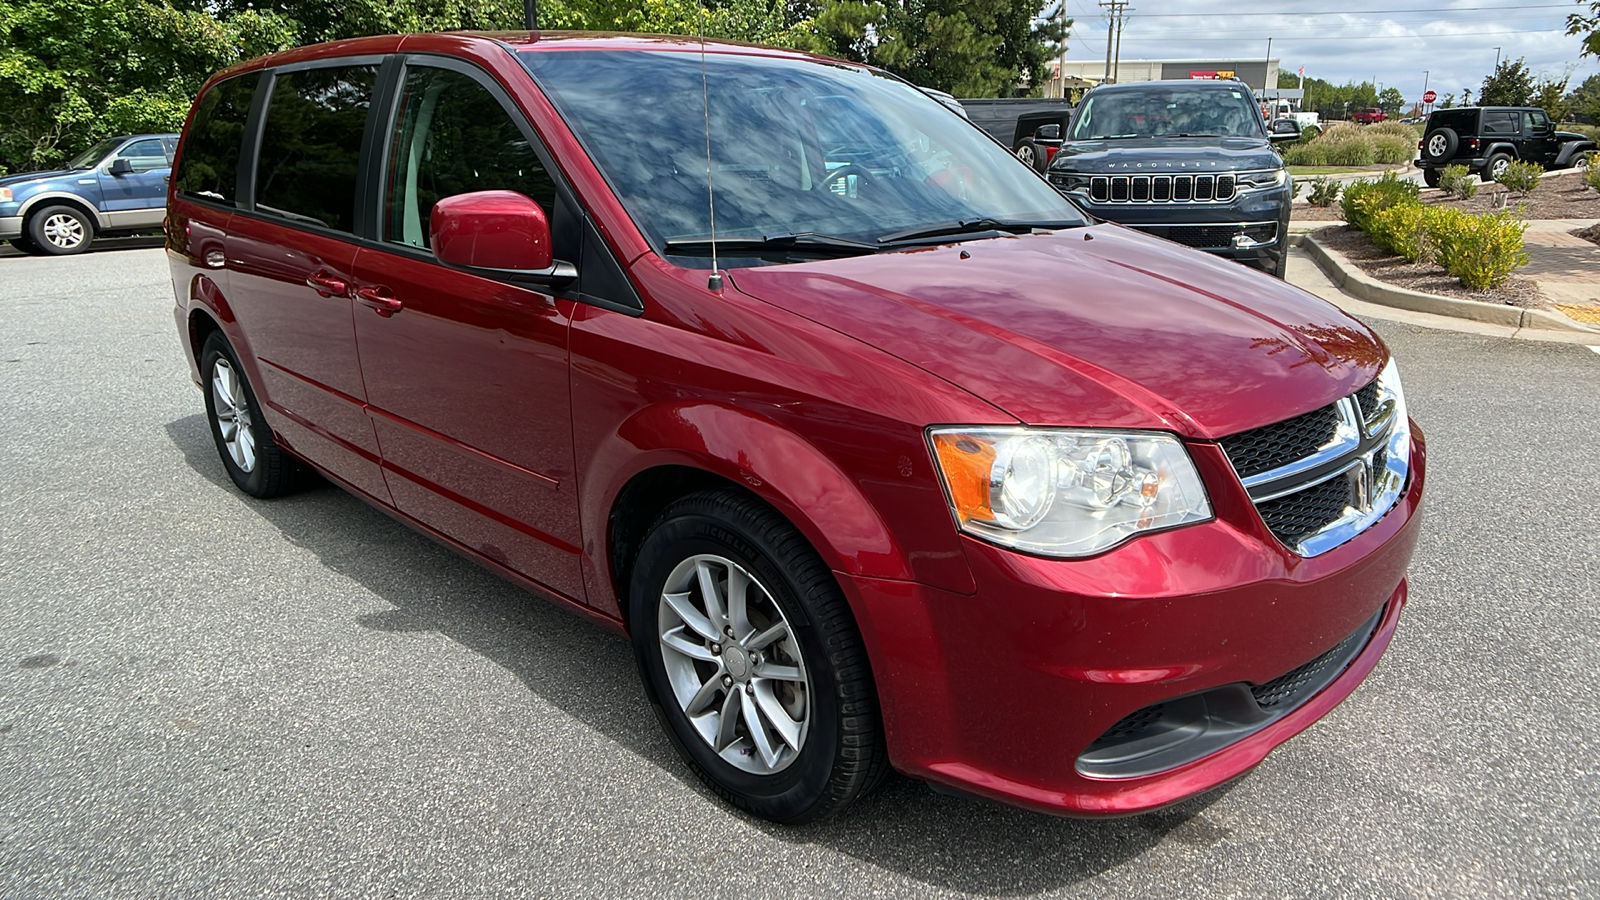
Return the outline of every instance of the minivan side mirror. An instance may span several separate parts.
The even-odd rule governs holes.
[[[1061,136],[1061,126],[1058,124],[1048,124],[1039,127],[1034,134],[1035,140],[1060,140]]]
[[[120,157],[112,161],[108,171],[111,176],[118,176],[133,174],[133,168],[130,160],[124,157]]]
[[[442,199],[434,205],[430,219],[431,246],[436,257],[444,264],[481,271],[492,276],[549,283],[577,278],[577,270],[572,264],[554,260],[550,227],[544,211],[535,201],[517,192],[494,190],[460,194]]]

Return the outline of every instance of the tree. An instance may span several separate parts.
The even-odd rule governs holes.
[[[1567,21],[1567,34],[1581,37],[1582,55],[1600,56],[1600,0],[1588,0],[1588,15],[1577,13],[1569,14]]]
[[[175,130],[182,125],[194,93],[209,74],[238,60],[290,46],[294,29],[274,13],[245,10],[222,21],[203,11],[176,8],[166,0],[9,0],[0,3],[0,167],[14,170],[48,167],[103,137],[120,133]]]
[[[1377,97],[1376,105],[1388,115],[1393,116],[1397,115],[1404,102],[1403,94],[1396,88],[1391,86],[1384,89]]]
[[[1585,119],[1591,124],[1600,124],[1600,73],[1588,77],[1567,96],[1570,113]]]
[[[1479,93],[1479,106],[1529,106],[1535,92],[1534,77],[1522,57],[1514,61],[1502,60],[1493,74],[1485,78]]]
[[[1454,107],[1456,96],[1454,93],[1446,93],[1442,98],[1437,107],[1447,109]]]
[[[1540,79],[1535,86],[1531,100],[1531,105],[1543,108],[1554,122],[1559,123],[1567,119],[1571,107],[1567,98],[1567,90],[1571,75],[1570,71],[1558,80],[1553,77]]]

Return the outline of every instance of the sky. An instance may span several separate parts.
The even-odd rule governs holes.
[[[1271,38],[1271,54],[1287,72],[1304,66],[1306,75],[1337,83],[1370,81],[1399,88],[1408,102],[1420,101],[1425,82],[1441,96],[1470,88],[1476,95],[1484,78],[1494,70],[1497,49],[1502,58],[1523,58],[1535,75],[1559,77],[1573,67],[1572,86],[1600,71],[1600,59],[1579,56],[1580,39],[1565,34],[1566,15],[1589,8],[1569,0],[1412,0],[1262,0],[1253,4],[1232,0],[1130,0],[1121,37],[1121,59],[1264,59]],[[1107,17],[1094,0],[1067,0],[1067,15],[1075,20],[1066,56],[1068,60],[1106,59]]]

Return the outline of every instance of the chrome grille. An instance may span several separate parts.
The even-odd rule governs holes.
[[[1221,439],[1220,444],[1248,491],[1265,525],[1276,538],[1299,555],[1311,557],[1341,544],[1377,520],[1395,503],[1408,475],[1408,459],[1390,459],[1390,440],[1403,440],[1404,432],[1396,432],[1395,407],[1376,382],[1326,407],[1293,418]]]
[[[1093,176],[1090,180],[1090,200],[1099,203],[1218,203],[1231,201],[1236,196],[1236,180],[1233,174],[1180,174],[1164,175]]]

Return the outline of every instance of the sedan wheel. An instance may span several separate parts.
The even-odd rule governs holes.
[[[726,801],[753,814],[786,824],[813,821],[839,812],[878,782],[888,767],[874,685],[861,636],[834,575],[797,530],[762,501],[731,488],[695,494],[676,501],[661,514],[640,546],[630,583],[629,621],[635,653],[648,698],[674,745],[691,770]]]

